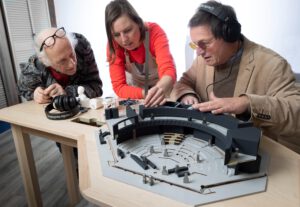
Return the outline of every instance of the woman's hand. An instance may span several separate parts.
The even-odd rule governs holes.
[[[173,81],[171,77],[167,75],[164,75],[157,83],[157,84],[150,89],[148,90],[148,94],[146,95],[144,103],[145,107],[155,107],[161,105],[163,105],[166,101],[166,99],[170,93],[172,89],[173,85]]]
[[[155,107],[161,105],[163,105],[166,101],[166,99],[165,94],[163,89],[157,86],[154,86],[149,90],[144,102],[145,107]]]

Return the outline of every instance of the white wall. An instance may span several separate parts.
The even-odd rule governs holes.
[[[242,0],[221,0],[222,3],[229,4],[235,8],[239,21],[242,26],[242,33],[249,39],[272,49],[280,54],[288,60],[294,71],[300,73],[300,3],[296,0]],[[105,7],[111,0],[55,0],[55,6],[58,26],[64,26],[67,30],[84,34],[91,43],[93,49],[104,86],[104,96],[109,96],[114,95],[111,85],[108,68],[106,61],[106,46],[107,40],[105,31],[104,14]],[[187,47],[188,37],[188,31],[187,24],[197,8],[201,3],[207,1],[185,0],[186,1],[178,0],[129,0],[139,14],[145,21],[156,22],[165,30],[169,39],[170,47],[177,67],[178,79],[186,69],[192,60],[192,55],[185,56],[186,53],[190,54],[193,52]]]

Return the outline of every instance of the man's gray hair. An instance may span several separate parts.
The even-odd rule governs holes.
[[[40,52],[40,48],[44,39],[41,39],[42,33],[40,33],[34,40],[34,48],[37,56],[42,63],[47,67],[52,65],[52,64],[47,55],[47,54],[44,49],[41,51]],[[78,41],[74,33],[69,33],[67,32],[65,37],[68,39],[71,44],[72,50],[76,50],[75,49],[76,46]]]

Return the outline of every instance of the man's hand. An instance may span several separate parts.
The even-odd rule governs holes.
[[[215,96],[213,92],[211,92],[209,97],[209,101],[193,105],[193,108],[200,110],[201,112],[205,112],[210,111],[214,114],[228,113],[235,114],[241,114],[245,112],[248,108],[250,103],[248,97],[246,96],[227,98],[219,98]]]
[[[65,93],[64,89],[63,88],[60,84],[56,83],[52,84],[45,89],[44,91],[44,95],[48,95],[48,96],[53,98],[53,97],[61,95],[64,95]]]
[[[45,95],[45,90],[41,87],[37,87],[34,92],[33,98],[35,102],[39,103],[40,104],[48,103],[51,102],[51,97],[49,95]]]
[[[185,104],[186,105],[191,105],[199,103],[198,99],[194,96],[189,94],[185,95],[181,98],[181,103]]]
[[[165,93],[163,89],[157,86],[154,86],[149,90],[144,102],[145,107],[154,107],[159,105],[163,105],[166,102]]]

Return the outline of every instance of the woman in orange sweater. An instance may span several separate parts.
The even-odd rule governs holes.
[[[114,91],[120,98],[145,99],[144,105],[147,107],[162,105],[166,100],[176,80],[176,71],[174,61],[169,49],[168,40],[165,33],[157,23],[144,23],[135,10],[127,0],[113,0],[106,6],[105,13],[105,17],[106,31],[108,39],[107,56],[109,63],[110,75]]]

